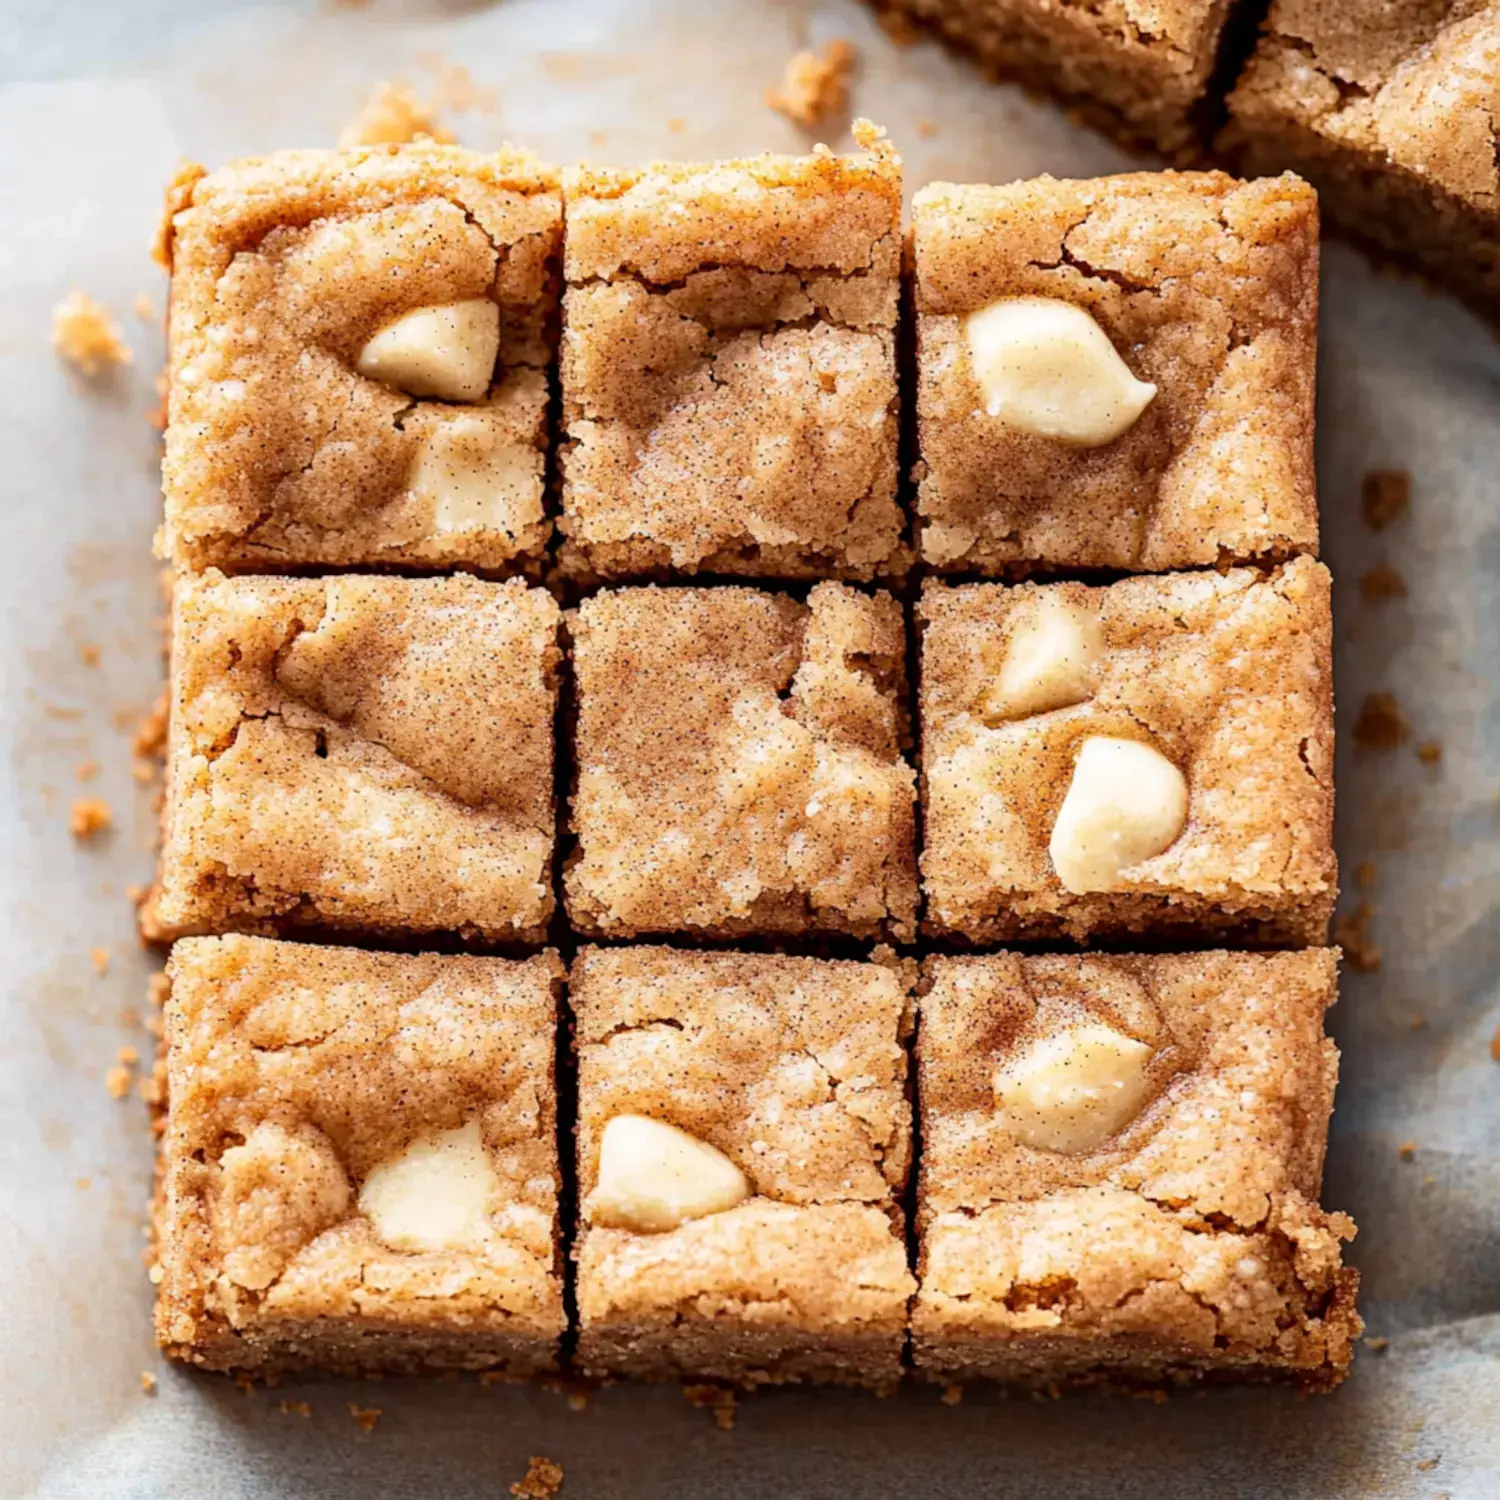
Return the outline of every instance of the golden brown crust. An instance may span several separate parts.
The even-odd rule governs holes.
[[[901,177],[895,153],[878,140],[875,149],[846,156],[766,157],[707,165],[657,164],[641,170],[570,168],[564,175],[568,223],[562,364],[564,415],[563,565],[576,575],[610,577],[703,573],[868,579],[900,572],[908,563],[896,490],[897,400],[895,344],[899,282]]]
[[[497,959],[379,954],[230,937],[184,940],[174,948],[166,1023],[170,1114],[162,1145],[163,1191],[159,1220],[157,1337],[169,1355],[216,1369],[503,1367],[524,1374],[552,1368],[564,1319],[556,1242],[558,1177],[553,1080],[553,1030],[562,966],[551,953],[519,963]],[[421,1135],[477,1121],[500,1187],[483,1245],[467,1251],[401,1252],[384,1246],[354,1200],[368,1170]]]
[[[924,826],[923,877],[927,930],[980,941],[1152,931],[1223,932],[1288,943],[1321,942],[1336,894],[1336,864],[1332,846],[1333,714],[1329,575],[1322,565],[1304,557],[1266,576],[1247,569],[1132,579],[1097,589],[1082,584],[928,586],[921,599]],[[1113,891],[1079,896],[1062,889],[1047,847],[1080,742],[1090,734],[1147,740],[1183,771],[1189,790],[1188,826],[1167,851],[1134,867],[1131,879]],[[979,702],[1003,660],[1012,612],[1043,591],[1097,608],[1105,648],[1093,697],[1073,707],[994,724],[985,722]]]
[[[1293,176],[1244,184],[1218,173],[1145,173],[1083,181],[1036,180],[999,187],[928,186],[913,200],[913,241],[918,334],[919,509],[922,557],[940,570],[1000,574],[1022,570],[1090,567],[1152,571],[1316,551],[1318,539],[1312,448],[1318,252],[1317,197]],[[989,418],[965,349],[961,318],[1003,296],[1054,297],[1083,308],[1101,325],[1137,377],[1157,385],[1157,395],[1129,432],[1100,448],[1078,448],[1017,431]]]
[[[1306,174],[1319,187],[1331,223],[1446,283],[1494,319],[1500,315],[1500,7],[1491,0],[1405,0],[1368,13],[1322,0],[1276,0],[1256,51],[1230,97],[1231,122],[1220,144],[1258,172],[1290,167]]]
[[[1337,1052],[1323,1034],[1323,1013],[1335,998],[1336,954],[1318,950],[1274,955],[1207,953],[1163,956],[934,958],[926,964],[918,1044],[923,1150],[918,1199],[921,1289],[911,1318],[918,1367],[937,1380],[982,1375],[1020,1384],[1187,1381],[1205,1376],[1286,1377],[1319,1389],[1342,1380],[1361,1326],[1353,1305],[1358,1276],[1341,1266],[1339,1244],[1354,1233],[1346,1217],[1317,1209],[1324,1146],[1337,1069]],[[1152,1096],[1135,1119],[1093,1151],[1071,1156],[1033,1148],[1011,1135],[994,1109],[995,1067],[1018,1048],[1085,1020],[1097,1022],[1149,1046]]]
[[[910,935],[915,915],[914,777],[899,750],[904,738],[904,621],[897,601],[826,582],[813,589],[807,604],[746,588],[684,589],[636,588],[600,593],[580,606],[572,623],[578,718],[572,824],[579,844],[564,878],[569,916],[579,930],[613,937],[677,931],[719,937],[751,933],[839,932],[866,937]]]
[[[431,144],[337,152],[293,151],[231,165],[209,176],[183,178],[171,203],[170,387],[164,468],[167,554],[180,566],[394,565],[432,568],[464,563],[500,572],[541,552],[550,531],[542,503],[547,383],[557,313],[562,201],[555,174],[524,153],[486,155]],[[394,317],[417,306],[490,296],[500,307],[499,374],[485,401],[456,410],[512,468],[514,483],[483,522],[456,525],[444,520],[410,477],[424,440],[456,416],[451,406],[410,396],[357,373],[352,364],[367,338]]]
[[[167,934],[229,928],[267,930],[312,925],[379,931],[452,931],[499,941],[540,940],[552,910],[550,871],[554,837],[553,738],[560,615],[551,595],[515,580],[499,585],[466,578],[415,580],[350,575],[320,579],[225,578],[214,572],[178,581],[174,606],[172,706],[161,886],[154,915]]]

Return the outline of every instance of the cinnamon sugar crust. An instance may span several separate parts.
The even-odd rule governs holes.
[[[904,625],[897,601],[827,582],[814,588],[806,602],[747,588],[632,588],[600,593],[582,604],[571,619],[577,695],[576,772],[571,821],[577,844],[564,877],[568,914],[580,932],[618,937],[678,931],[703,936],[829,932],[869,938],[912,936],[915,923],[914,776],[904,757]]]
[[[994,575],[1042,570],[1097,568],[1152,572],[1317,551],[1318,535],[1312,448],[1318,257],[1317,199],[1293,176],[1243,183],[1219,173],[1160,172],[1078,181],[1039,179],[1000,187],[929,185],[915,196],[911,230],[918,343],[919,513],[922,557],[939,570]],[[1128,432],[1101,447],[1082,448],[1016,430],[989,416],[965,346],[963,318],[1001,297],[1057,298],[1084,310],[1101,326],[1136,378],[1156,384],[1157,394]]]
[[[1406,0],[1373,9],[1329,0],[1276,0],[1256,50],[1229,99],[1231,118],[1219,144],[1256,172],[1294,168],[1316,184],[1331,222],[1368,245],[1434,277],[1493,320],[1500,319],[1500,6],[1490,0]]]
[[[554,840],[553,750],[560,613],[550,594],[520,582],[488,583],[464,577],[421,580],[346,575],[321,579],[226,578],[213,572],[178,580],[174,603],[168,778],[161,879],[154,915],[165,936],[216,929],[273,931],[322,926],[377,932],[451,932],[492,941],[540,941],[552,910],[550,874]]]
[[[563,355],[563,564],[574,575],[609,578],[713,573],[794,578],[837,577],[866,580],[903,571],[908,561],[896,492],[897,394],[895,340],[899,286],[901,183],[899,159],[873,128],[860,124],[855,133],[867,149],[849,155],[771,156],[704,165],[657,163],[640,170],[575,167],[564,172],[567,231]]]
[[[1042,938],[1086,939],[1131,933],[1230,934],[1276,945],[1322,942],[1337,892],[1332,832],[1333,714],[1329,575],[1321,563],[1299,558],[1266,576],[1249,569],[1130,579],[1098,589],[1079,584],[927,586],[921,600],[925,931],[979,942]],[[1062,888],[1047,847],[1081,741],[1095,735],[1147,741],[1178,767],[1189,785],[1187,826],[1165,852],[1130,867],[1115,890],[1079,895]],[[1097,614],[1104,644],[1092,696],[1073,706],[1009,721],[987,722],[981,703],[1003,661],[1015,619],[1037,594],[1050,594]]]
[[[983,1376],[1021,1385],[1186,1383],[1205,1378],[1288,1378],[1309,1389],[1328,1389],[1343,1379],[1362,1326],[1354,1308],[1358,1273],[1341,1265],[1340,1243],[1355,1233],[1347,1217],[1318,1209],[1325,1141],[1337,1070],[1337,1051],[1323,1033],[1323,1014],[1336,995],[1336,953],[1316,948],[1299,953],[935,958],[927,960],[918,1045],[923,1151],[918,1197],[920,1289],[911,1320],[916,1364],[935,1381]],[[1137,1116],[1095,1150],[1074,1156],[1032,1148],[1013,1135],[995,1109],[992,1072],[1031,1039],[1058,1033],[1082,1019],[1098,1022],[1151,1048],[1149,1098]]]
[[[173,951],[165,1019],[170,1113],[163,1141],[157,1230],[160,1274],[157,1337],[169,1356],[213,1369],[262,1372],[317,1367],[345,1371],[494,1368],[525,1376],[554,1368],[564,1320],[558,1248],[553,1028],[563,967],[552,953],[520,962],[489,958],[397,955],[229,937],[183,940]],[[457,1128],[476,1121],[496,1182],[480,1243],[463,1250],[396,1250],[383,1243],[356,1200],[369,1170],[427,1132]]]
[[[549,369],[554,358],[561,245],[561,197],[556,175],[525,152],[482,154],[430,143],[341,151],[288,151],[186,179],[173,196],[165,240],[172,276],[163,553],[179,566],[235,569],[378,565],[433,569],[464,565],[502,573],[538,560],[551,532],[543,501]],[[356,372],[355,359],[377,329],[414,308],[480,297],[499,305],[501,348],[489,394],[470,406],[418,398]],[[452,517],[417,474],[427,440],[461,430],[462,445],[488,460],[497,486],[486,505]]]
[[[570,979],[579,1064],[578,1174],[582,1202],[596,1184],[601,1131],[616,1114],[643,1114],[676,1125],[727,1154],[749,1177],[753,1195],[735,1207],[654,1235],[583,1224],[577,1247],[581,1366],[590,1373],[669,1378],[692,1374],[753,1384],[806,1379],[888,1387],[899,1378],[907,1303],[914,1286],[907,1269],[900,1201],[911,1159],[911,1110],[904,1088],[914,966],[642,948],[581,950]]]

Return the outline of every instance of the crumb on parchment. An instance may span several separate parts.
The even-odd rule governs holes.
[[[142,1393],[148,1395],[155,1394],[157,1387],[157,1380],[153,1372],[142,1370],[139,1376],[139,1383]]]
[[[91,758],[79,762],[75,768],[75,778],[81,782],[88,782],[96,777],[100,768],[97,761]]]
[[[88,840],[112,827],[113,820],[112,812],[108,803],[100,798],[81,798],[74,801],[70,812],[69,831],[76,840]]]
[[[1368,603],[1377,603],[1408,596],[1408,590],[1404,577],[1396,568],[1386,564],[1382,564],[1365,572],[1361,577],[1360,584],[1362,598]]]
[[[278,1404],[278,1408],[283,1414],[298,1415],[304,1418],[310,1418],[311,1410],[309,1403],[304,1400],[297,1400],[281,1399]]]
[[[1491,1059],[1500,1064],[1500,1026],[1497,1027],[1491,1039],[1489,1050]]]
[[[90,959],[96,974],[102,977],[107,974],[110,962],[110,949],[101,946],[90,949]]]
[[[1381,969],[1382,953],[1380,947],[1370,939],[1368,929],[1373,913],[1368,902],[1360,899],[1351,910],[1337,918],[1334,929],[1334,943],[1344,950],[1344,957],[1350,968],[1358,972],[1373,973]]]
[[[105,369],[131,363],[132,353],[122,338],[118,322],[106,307],[84,291],[75,289],[54,308],[51,337],[53,345],[60,355],[90,377]]]
[[[1363,479],[1361,494],[1362,512],[1367,525],[1373,530],[1379,531],[1404,515],[1409,505],[1411,493],[1411,476],[1406,470],[1379,470],[1366,473]]]
[[[943,1404],[950,1406],[956,1406],[962,1403],[964,1395],[964,1388],[961,1384],[953,1383],[945,1386],[940,1398]]]
[[[1443,755],[1443,745],[1441,741],[1437,739],[1421,742],[1416,748],[1417,757],[1424,765],[1436,765],[1441,762]]]
[[[828,43],[821,57],[812,51],[799,51],[788,61],[780,84],[766,91],[763,99],[767,105],[799,125],[813,127],[829,116],[842,112],[848,101],[848,80],[857,56],[855,49],[847,39],[835,38]]]
[[[374,1407],[360,1407],[356,1402],[348,1402],[348,1409],[354,1420],[364,1432],[368,1433],[373,1430],[383,1413],[383,1409]]]
[[[705,1383],[685,1383],[682,1387],[684,1398],[694,1407],[711,1410],[717,1426],[726,1432],[734,1428],[737,1403],[734,1391],[726,1387]]]
[[[1409,1140],[1398,1146],[1398,1155],[1401,1161],[1409,1163],[1415,1159],[1417,1145],[1415,1141]]]
[[[1355,744],[1378,750],[1395,749],[1410,737],[1410,725],[1402,713],[1394,695],[1388,692],[1376,692],[1366,696],[1353,729]]]
[[[338,142],[340,148],[408,143],[423,137],[441,144],[452,144],[456,138],[437,123],[433,107],[419,99],[413,89],[402,80],[378,83],[360,110],[339,133]]]
[[[561,1465],[543,1456],[531,1456],[526,1474],[522,1478],[509,1486],[510,1493],[524,1500],[549,1500],[560,1492],[563,1482],[563,1470]]]

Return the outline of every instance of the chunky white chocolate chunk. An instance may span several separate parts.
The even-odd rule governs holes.
[[[1072,304],[1047,297],[1003,298],[965,317],[965,330],[973,371],[984,393],[988,415],[1020,431],[1082,447],[1103,446],[1128,431],[1156,395],[1156,386],[1137,380],[1101,328],[1087,312]]]
[[[1096,667],[1103,650],[1102,632],[1094,612],[1051,592],[1035,593],[1030,605],[1014,627],[1000,671],[979,704],[983,718],[993,722],[1047,712],[1086,701],[1093,694]]]
[[[1142,1042],[1092,1021],[1037,1040],[998,1066],[993,1083],[997,1110],[1008,1128],[1024,1145],[1070,1155],[1091,1151],[1132,1121],[1150,1097],[1151,1087],[1147,1069],[1153,1050]]]
[[[433,1252],[480,1249],[487,1235],[489,1210],[500,1185],[476,1120],[461,1127],[418,1137],[397,1154],[377,1164],[366,1176],[358,1197],[359,1210],[370,1220],[377,1236],[388,1246],[396,1250]]]
[[[358,356],[356,367],[361,374],[393,386],[413,396],[459,401],[477,401],[487,393],[493,377],[499,348],[499,308],[486,297],[417,309],[389,322],[370,339]]]
[[[1100,736],[1085,739],[1076,759],[1072,779],[1055,822],[1048,850],[1061,884],[1075,895],[1114,889],[1123,870],[1164,852],[1181,834],[1187,822],[1188,792],[1183,773],[1154,747],[1134,740]]]
[[[594,1224],[647,1233],[670,1231],[684,1222],[731,1209],[751,1195],[750,1183],[736,1164],[716,1148],[676,1127],[644,1116],[625,1114],[610,1119],[601,1136],[597,1184],[585,1203],[585,1216]]]
[[[460,415],[435,427],[420,446],[409,476],[409,492],[430,511],[432,530],[443,533],[483,530],[509,531],[519,519],[530,520],[541,515],[540,465],[532,451],[504,441],[491,424],[471,415]]]

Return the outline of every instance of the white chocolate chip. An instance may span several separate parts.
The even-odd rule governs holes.
[[[475,401],[487,394],[493,377],[499,348],[499,308],[486,297],[413,310],[385,325],[366,344],[355,362],[360,373],[415,396],[457,401]]]
[[[965,332],[974,373],[985,395],[987,414],[1020,431],[1083,447],[1103,446],[1127,432],[1158,392],[1154,385],[1137,380],[1098,324],[1086,311],[1070,303],[1050,298],[1019,297],[1001,299],[965,317]]]
[[[1094,691],[1096,666],[1103,651],[1102,633],[1095,613],[1048,590],[1033,595],[1030,606],[1013,629],[999,675],[983,696],[980,707],[984,719],[993,722],[1047,712],[1086,701]]]
[[[1181,834],[1187,822],[1188,789],[1181,771],[1156,749],[1139,741],[1097,736],[1085,740],[1076,759],[1072,779],[1053,828],[1048,852],[1063,888],[1077,895],[1114,889],[1123,870],[1164,852]]]
[[[993,1081],[997,1108],[1008,1129],[1026,1146],[1074,1155],[1092,1150],[1135,1118],[1151,1093],[1146,1068],[1153,1050],[1140,1041],[1090,1021],[1037,1040],[998,1067]]]
[[[540,476],[534,454],[504,441],[490,424],[467,414],[440,423],[425,437],[413,464],[408,486],[413,496],[430,510],[432,530],[440,534],[487,529],[507,530],[518,517],[540,512]]]
[[[585,1215],[591,1223],[646,1233],[669,1231],[687,1221],[731,1209],[751,1195],[750,1184],[739,1167],[719,1150],[670,1124],[642,1116],[627,1114],[610,1119],[601,1136],[597,1184],[583,1206]]]
[[[376,1165],[366,1176],[358,1197],[359,1210],[370,1220],[379,1239],[396,1250],[434,1252],[480,1248],[488,1232],[488,1213],[500,1185],[476,1120],[461,1127],[416,1138],[402,1150]]]

